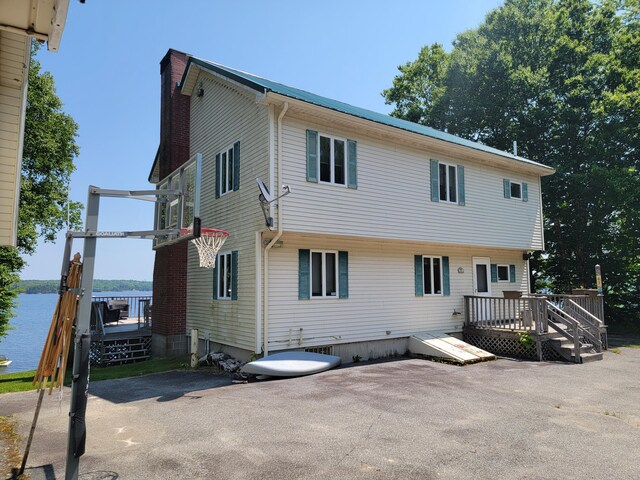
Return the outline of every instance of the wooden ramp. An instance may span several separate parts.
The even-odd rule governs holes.
[[[422,332],[412,335],[409,339],[409,350],[412,354],[443,359],[454,363],[463,364],[474,363],[482,361],[495,360],[495,355],[471,345],[450,335],[432,332]]]

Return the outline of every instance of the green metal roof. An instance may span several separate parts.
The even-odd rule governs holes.
[[[239,83],[258,92],[263,93],[271,92],[367,120],[454,144],[489,153],[534,166],[545,168],[553,172],[553,168],[525,158],[444,132],[429,127],[358,107],[269,80],[258,76],[194,57],[190,56],[179,87],[183,86],[191,64],[195,64],[202,68],[216,73]]]

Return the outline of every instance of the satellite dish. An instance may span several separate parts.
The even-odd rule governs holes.
[[[273,198],[264,182],[259,178],[256,178],[256,181],[260,190],[261,194],[261,195],[264,199],[265,202],[269,203],[273,202],[274,198]]]

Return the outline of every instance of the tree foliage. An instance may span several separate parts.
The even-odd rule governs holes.
[[[513,140],[517,141],[520,155],[556,168],[556,175],[543,178],[543,201],[547,255],[537,255],[533,263],[540,279],[548,279],[553,290],[565,292],[576,286],[592,286],[594,282],[594,264],[601,263],[605,280],[608,306],[629,314],[640,315],[640,87],[640,0],[507,0],[503,6],[491,12],[478,28],[458,35],[449,54],[439,46],[424,47],[415,61],[401,66],[391,88],[383,92],[387,102],[395,106],[392,115],[426,124],[504,150],[510,150]]]
[[[53,78],[49,72],[41,72],[41,67],[36,58],[38,43],[33,43],[26,105],[18,227],[18,248],[0,247],[0,339],[6,332],[9,320],[13,315],[13,308],[17,292],[14,287],[24,263],[19,254],[33,254],[39,237],[47,241],[54,241],[57,232],[66,227],[69,177],[75,169],[73,159],[80,153],[76,140],[78,126],[69,115],[63,112],[62,103],[55,91]],[[69,202],[70,226],[76,229],[80,224],[81,203]]]
[[[106,292],[148,291],[152,290],[152,281],[128,280],[114,280],[94,279],[92,289],[93,293]],[[15,286],[19,291],[28,294],[40,294],[57,293],[59,288],[60,280],[23,280],[18,282]]]

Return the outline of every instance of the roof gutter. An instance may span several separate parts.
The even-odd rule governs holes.
[[[268,272],[269,268],[269,252],[275,243],[279,240],[283,233],[282,212],[282,198],[279,198],[277,208],[277,233],[265,247],[264,252],[264,295],[263,306],[264,310],[263,315],[263,356],[269,355],[268,344],[269,306],[269,277]],[[276,196],[279,191],[279,187],[282,183],[282,120],[286,113],[289,107],[288,102],[284,102],[283,108],[278,117],[277,122],[277,182],[275,186],[271,186]]]

